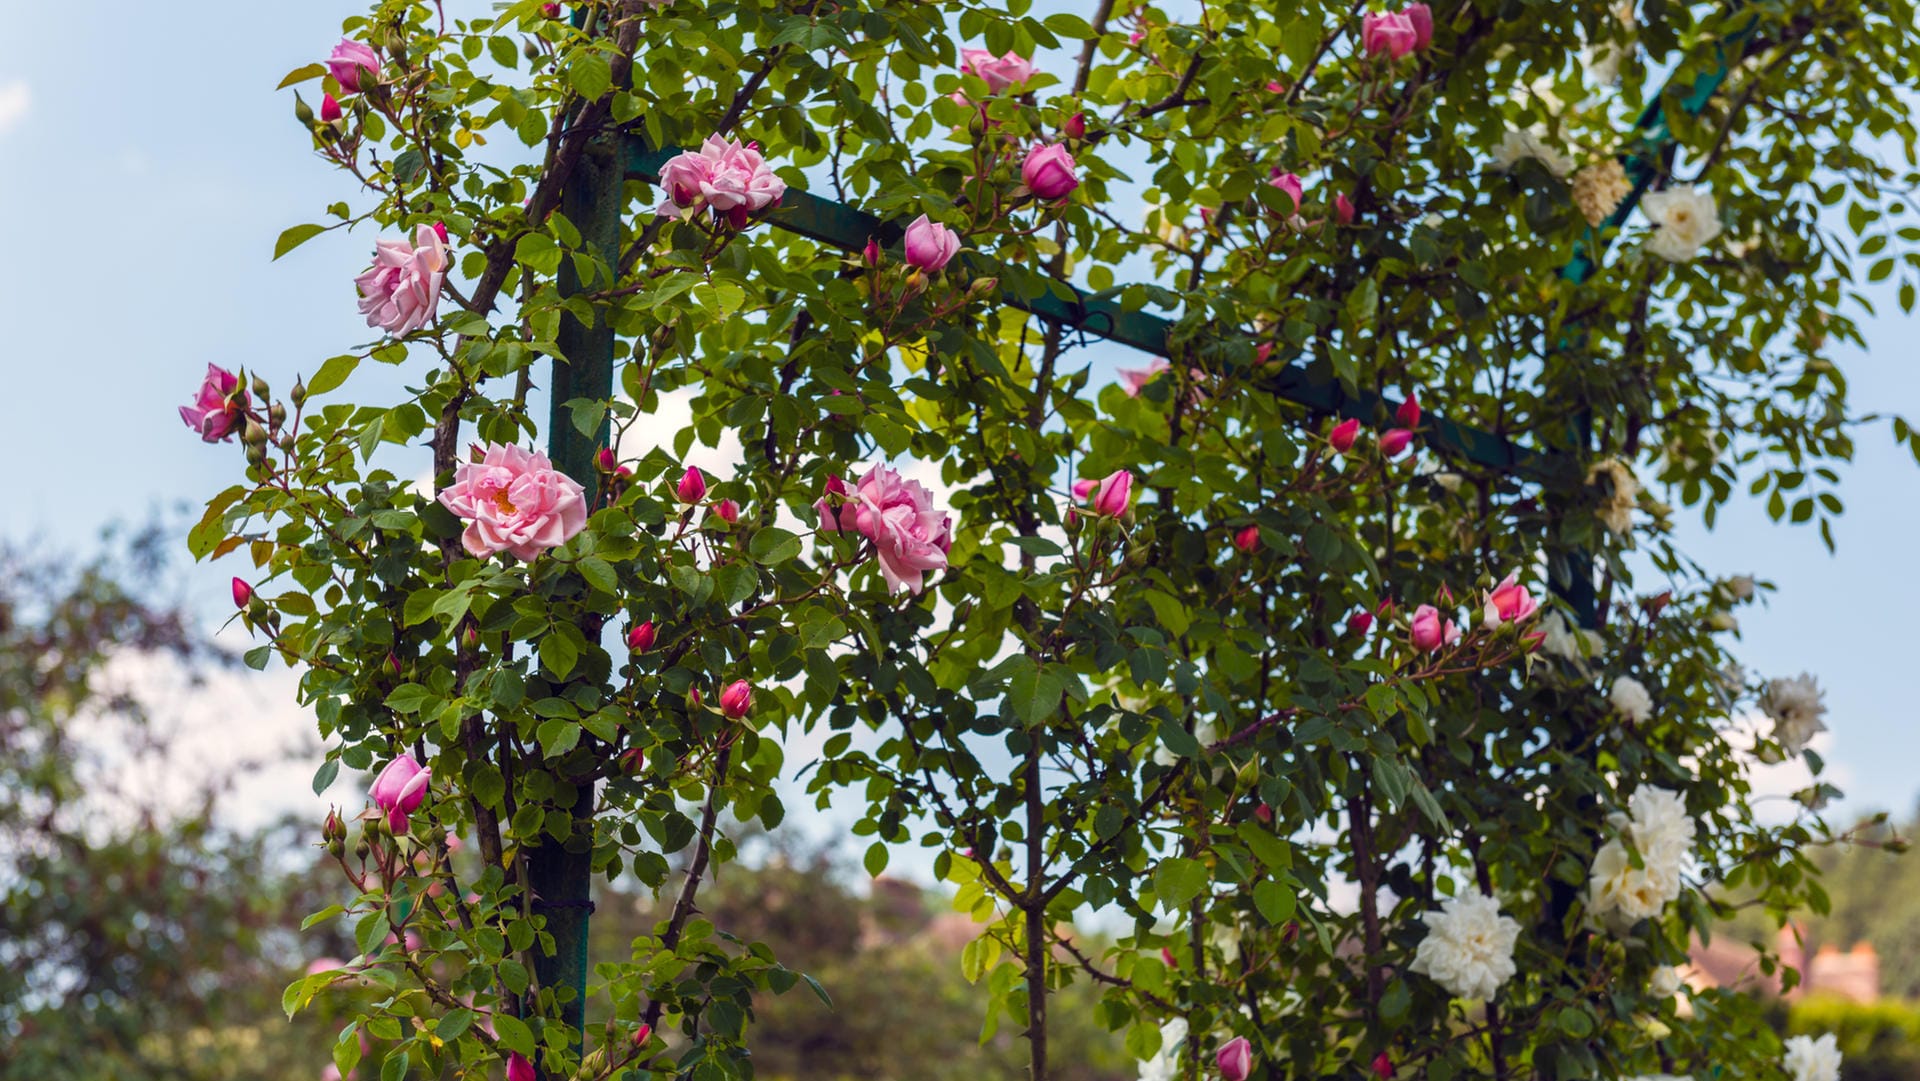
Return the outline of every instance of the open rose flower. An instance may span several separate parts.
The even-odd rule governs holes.
[[[960,240],[956,233],[944,225],[932,222],[923,213],[906,228],[904,238],[904,258],[910,266],[933,273],[940,272],[960,249]]]
[[[999,94],[1026,81],[1035,72],[1032,63],[1012,52],[997,57],[989,51],[969,49],[961,52],[963,72],[977,76],[985,82],[993,93]]]
[[[879,565],[890,591],[921,592],[925,573],[945,569],[952,538],[951,516],[934,507],[932,493],[918,482],[907,480],[885,465],[875,465],[856,483],[847,502],[839,506],[838,528],[863,535],[874,544]]]
[[[406,832],[408,828],[408,817],[424,800],[431,778],[430,769],[423,767],[409,754],[403,754],[390,762],[375,779],[368,792],[374,803],[385,815],[392,831],[397,834]]]
[[[1410,627],[1410,635],[1413,646],[1424,652],[1432,652],[1456,642],[1459,637],[1459,630],[1453,621],[1444,619],[1436,608],[1430,605],[1421,605],[1415,610]]]
[[[1037,145],[1022,162],[1022,180],[1037,199],[1048,201],[1063,199],[1077,188],[1080,182],[1075,170],[1075,161],[1064,145],[1056,144]]]
[[[329,72],[344,91],[355,94],[363,89],[363,83],[377,83],[381,66],[377,53],[367,44],[350,39],[343,39],[332,51],[326,63]]]
[[[468,552],[481,558],[503,551],[530,562],[543,552],[566,542],[582,530],[588,514],[581,484],[554,469],[546,456],[517,446],[493,444],[486,447],[481,462],[467,461],[457,465],[454,483],[440,494],[438,501],[468,524],[461,541]]]
[[[359,310],[366,318],[367,324],[400,336],[422,328],[434,320],[444,279],[449,264],[448,247],[444,234],[433,225],[418,226],[412,245],[402,240],[378,240],[374,265],[355,280],[360,297]]]
[[[214,443],[226,440],[237,434],[250,404],[250,397],[235,374],[210,363],[207,372],[192,404],[179,407],[180,415],[187,426],[197,431],[205,442]]]
[[[1370,13],[1362,18],[1362,48],[1368,56],[1384,55],[1397,60],[1413,52],[1424,50],[1431,43],[1433,28],[1431,12],[1426,3],[1410,4],[1398,12]]]
[[[669,197],[658,212],[667,215],[710,207],[717,216],[724,216],[737,228],[744,227],[751,216],[780,201],[787,187],[762,156],[756,143],[739,144],[712,134],[698,150],[682,152],[663,167],[659,181]]]
[[[1503,623],[1517,622],[1529,618],[1538,610],[1538,602],[1525,587],[1517,584],[1517,574],[1511,573],[1486,595],[1485,614],[1485,626],[1496,627]]]

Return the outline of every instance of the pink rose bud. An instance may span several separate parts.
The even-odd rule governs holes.
[[[1265,84],[1266,90],[1271,93],[1279,94],[1287,92],[1287,85],[1281,81],[1271,80]]]
[[[1304,186],[1301,178],[1293,173],[1284,171],[1276,167],[1270,171],[1269,184],[1283,191],[1292,199],[1294,212],[1298,212],[1303,203]]]
[[[179,407],[179,414],[187,426],[199,432],[203,442],[214,443],[230,439],[239,432],[251,399],[236,374],[210,363],[192,405]]]
[[[557,3],[549,2],[542,4],[541,9],[543,16],[549,19],[556,19],[560,17],[561,13],[561,6]]]
[[[1146,38],[1146,32],[1139,30],[1135,30],[1129,34],[1129,45],[1137,45]]]
[[[614,451],[609,447],[603,447],[596,453],[596,466],[600,471],[610,473],[616,469],[618,463]]]
[[[1526,588],[1517,584],[1517,573],[1510,573],[1486,596],[1487,610],[1496,624],[1500,622],[1517,622],[1532,616],[1538,609],[1538,603]]]
[[[1443,619],[1438,610],[1431,605],[1421,605],[1416,610],[1410,623],[1410,638],[1415,648],[1425,652],[1434,652],[1459,640],[1459,630],[1452,621]]]
[[[1249,525],[1233,534],[1233,546],[1242,553],[1249,553],[1258,548],[1260,541],[1259,529],[1257,525]]]
[[[1092,509],[1095,514],[1104,517],[1115,518],[1125,513],[1129,505],[1133,476],[1129,470],[1122,469],[1114,472],[1101,480],[1093,497]]]
[[[959,250],[960,240],[957,234],[943,225],[931,222],[923,213],[906,228],[904,239],[904,257],[909,265],[932,273],[941,271]]]
[[[632,1046],[636,1048],[643,1048],[649,1041],[652,1033],[651,1026],[642,1022],[634,1032],[632,1038]]]
[[[1386,1081],[1394,1076],[1395,1068],[1389,1053],[1383,1050],[1371,1062],[1371,1071],[1382,1081]]]
[[[1348,419],[1335,426],[1330,432],[1328,437],[1330,445],[1338,452],[1343,454],[1350,451],[1356,440],[1360,427],[1360,421],[1356,419]]]
[[[1269,362],[1275,347],[1272,342],[1263,342],[1256,347],[1256,363],[1263,365]]]
[[[1349,225],[1353,223],[1355,216],[1355,209],[1353,204],[1345,193],[1338,193],[1335,198],[1334,204],[1336,220],[1343,225]]]
[[[1409,429],[1418,427],[1422,414],[1416,391],[1408,397],[1397,409],[1395,416],[1399,425]]]
[[[881,249],[875,239],[870,238],[863,251],[863,263],[870,268],[879,267],[882,257]]]
[[[338,101],[329,93],[324,93],[319,112],[319,117],[322,122],[330,124],[340,121],[343,116],[343,111]]]
[[[1177,960],[1169,948],[1163,946],[1160,951],[1163,961],[1168,968],[1176,970],[1179,968]]]
[[[1385,56],[1396,60],[1405,56],[1414,50],[1418,41],[1418,32],[1411,19],[1400,13],[1370,13],[1363,17],[1362,38],[1363,49],[1368,56]]]
[[[689,466],[683,474],[676,487],[677,498],[682,502],[690,505],[699,503],[707,495],[707,486],[703,475],[697,467]]]
[[[253,599],[254,592],[251,586],[242,579],[236,576],[232,579],[231,586],[232,598],[236,608],[245,609]]]
[[[509,1052],[505,1073],[506,1081],[537,1081],[537,1076],[533,1064],[525,1057],[517,1052]]]
[[[1429,4],[1422,2],[1416,2],[1408,5],[1402,9],[1402,14],[1406,16],[1414,28],[1416,35],[1414,45],[1416,51],[1424,50],[1431,44],[1433,33],[1433,20]]]
[[[698,688],[694,687],[689,689],[688,696],[689,708],[698,709],[703,707],[703,698],[702,694]]]
[[[1083,501],[1097,488],[1100,482],[1093,479],[1082,479],[1074,482],[1071,487],[1074,499]]]
[[[1361,609],[1350,616],[1346,626],[1348,632],[1358,635],[1365,635],[1370,628],[1374,620],[1373,614],[1365,609]]]
[[[1403,428],[1396,428],[1388,431],[1380,437],[1380,449],[1387,458],[1396,458],[1406,451],[1412,439],[1412,432]]]
[[[1046,201],[1062,200],[1078,187],[1080,181],[1075,171],[1076,163],[1063,144],[1054,143],[1036,146],[1026,157],[1022,166],[1022,180],[1036,198]]]
[[[1253,1059],[1250,1042],[1244,1037],[1235,1037],[1219,1050],[1216,1057],[1216,1062],[1224,1081],[1247,1081],[1252,1069]]]
[[[1537,630],[1522,634],[1522,640],[1528,652],[1533,652],[1539,649],[1547,637],[1547,631]]]
[[[1255,807],[1253,815],[1256,820],[1264,824],[1271,824],[1274,819],[1274,811],[1272,807],[1264,802]]]
[[[444,222],[440,221],[435,221],[432,226],[433,231],[443,245],[449,243],[449,232]]]
[[[625,638],[630,652],[646,652],[654,646],[658,632],[653,622],[649,620],[632,627]]]
[[[718,517],[730,525],[737,523],[739,515],[739,505],[731,499],[722,499],[713,506],[713,513]]]
[[[720,697],[720,705],[723,713],[729,718],[738,719],[746,716],[752,706],[752,686],[746,680],[737,680],[722,690]]]
[[[390,762],[376,778],[370,789],[370,795],[374,803],[386,814],[388,823],[394,834],[404,833],[408,827],[408,817],[424,800],[431,778],[430,770],[423,767],[408,754],[403,754]]]
[[[1076,140],[1084,138],[1086,129],[1084,114],[1080,112],[1076,112],[1066,119],[1062,126],[1062,132],[1065,137]]]
[[[645,754],[641,748],[635,747],[623,752],[619,759],[619,766],[624,775],[635,776],[644,771],[645,763]]]
[[[843,505],[849,494],[845,484],[837,474],[829,474],[823,488],[823,497],[815,502],[814,508],[821,518],[821,531],[826,532],[840,532],[843,527]]]
[[[369,77],[377,83],[381,64],[377,54],[369,45],[350,39],[343,39],[332,51],[326,63],[330,73],[345,92],[356,93],[363,89],[363,78]]]

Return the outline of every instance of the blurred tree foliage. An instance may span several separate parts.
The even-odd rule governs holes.
[[[1821,853],[1817,860],[1825,873],[1824,884],[1832,900],[1831,913],[1810,919],[1807,928],[1813,945],[1834,945],[1843,950],[1860,941],[1870,942],[1881,957],[1881,994],[1920,1001],[1920,860],[1876,846],[1896,836],[1910,840],[1920,832],[1920,810],[1916,812],[1910,824],[1897,830],[1885,822],[1865,827],[1867,839],[1876,844],[1844,846]],[[1920,1078],[1920,1067],[1904,1076]],[[1920,1026],[1914,1027],[1914,1038],[1920,1041]],[[1920,1066],[1920,1050],[1916,1050],[1916,1066]]]

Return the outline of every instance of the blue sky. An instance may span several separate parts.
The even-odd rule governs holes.
[[[190,9],[126,0],[0,1],[0,193],[1,321],[12,339],[0,423],[10,461],[0,536],[84,549],[104,524],[182,502],[196,504],[237,477],[233,448],[199,444],[176,416],[208,362],[260,371],[278,387],[370,335],[354,308],[351,278],[365,265],[372,235],[329,233],[275,264],[268,259],[278,232],[353,194],[334,171],[308,153],[287,93],[272,90],[284,72],[324,55],[354,3],[201,2]],[[1780,592],[1742,614],[1744,659],[1764,674],[1816,673],[1827,690],[1832,734],[1824,749],[1856,808],[1913,808],[1920,737],[1908,665],[1920,647],[1920,579],[1912,559],[1920,532],[1920,469],[1881,426],[1860,432],[1858,461],[1842,473],[1849,510],[1834,529],[1840,554],[1829,557],[1813,529],[1773,526],[1758,504],[1735,504],[1712,532],[1684,520],[1680,535],[1691,554],[1712,568],[1773,580]],[[1911,348],[1916,328],[1884,290],[1874,294],[1882,315],[1866,323],[1869,351],[1839,353],[1858,408],[1920,417],[1920,377]],[[199,569],[189,581],[211,617],[222,614],[228,568]],[[398,391],[394,372],[367,372],[366,395]]]

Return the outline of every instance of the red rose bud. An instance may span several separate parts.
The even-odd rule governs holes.
[[[643,749],[635,747],[623,752],[619,759],[619,766],[622,772],[629,776],[634,776],[643,772],[645,764],[645,755]]]
[[[1522,635],[1522,642],[1529,653],[1537,651],[1548,635],[1546,631],[1531,631]]]
[[[1398,457],[1408,449],[1412,439],[1412,432],[1404,428],[1394,428],[1381,435],[1380,448],[1383,454],[1390,459]]]
[[[443,245],[449,242],[449,232],[444,222],[436,221],[432,227],[434,232]]]
[[[509,1052],[505,1073],[506,1081],[537,1081],[537,1073],[531,1061],[517,1052]]]
[[[1233,534],[1233,546],[1242,553],[1250,553],[1259,547],[1260,538],[1258,525],[1249,525]]]
[[[1415,392],[1408,397],[1397,410],[1395,415],[1397,423],[1401,426],[1409,429],[1417,427],[1421,418],[1422,412]]]
[[[1062,126],[1062,133],[1068,138],[1077,140],[1085,137],[1086,131],[1084,113],[1076,112],[1066,119]]]
[[[1372,1060],[1371,1070],[1376,1076],[1384,1081],[1393,1077],[1395,1072],[1395,1068],[1389,1053],[1383,1050]]]
[[[703,500],[707,492],[707,486],[703,475],[697,467],[689,466],[676,486],[676,496],[682,503],[694,504]]]
[[[870,268],[879,267],[882,256],[880,247],[875,239],[870,238],[863,250],[863,263]]]
[[[464,648],[470,651],[478,647],[480,640],[477,630],[473,625],[469,624],[462,631],[462,644]]]
[[[703,708],[703,697],[698,687],[694,687],[689,689],[688,696],[688,700],[690,708],[697,709]]]
[[[1160,951],[1163,961],[1168,968],[1177,970],[1179,966],[1175,957],[1169,948],[1163,946]]]
[[[649,1042],[652,1032],[650,1025],[643,1022],[636,1029],[632,1037],[632,1046],[636,1048],[644,1047]]]
[[[543,16],[549,19],[558,19],[561,15],[561,9],[560,4],[552,2],[542,4],[541,9]]]
[[[614,451],[609,447],[603,447],[596,453],[596,465],[603,472],[611,473],[616,470],[618,463]]]
[[[747,715],[752,705],[752,687],[746,680],[737,680],[722,690],[720,697],[721,709],[726,716],[733,719],[739,719]]]
[[[1355,217],[1355,206],[1344,192],[1336,195],[1334,206],[1336,220],[1343,225],[1351,225]]]
[[[385,659],[384,663],[389,672],[397,675],[401,670],[401,663],[396,654],[390,651]]]
[[[739,505],[731,499],[723,499],[714,505],[713,510],[714,514],[730,525],[737,523],[739,515]]]
[[[1297,921],[1290,920],[1285,926],[1282,935],[1282,940],[1283,944],[1290,944],[1298,939],[1300,927]]]
[[[1374,620],[1374,616],[1369,612],[1363,609],[1354,613],[1347,622],[1347,631],[1359,635],[1366,635]]]
[[[654,646],[657,632],[654,624],[651,620],[640,623],[631,628],[626,637],[626,642],[631,652],[646,652]]]
[[[1348,419],[1332,428],[1328,437],[1330,445],[1338,452],[1343,454],[1349,451],[1355,443],[1360,427],[1359,419]]]
[[[343,111],[338,101],[329,93],[324,93],[319,112],[319,117],[322,122],[331,124],[341,120],[343,116]]]
[[[1273,342],[1264,342],[1256,347],[1256,363],[1263,365],[1268,363],[1275,347]]]
[[[231,587],[233,600],[236,608],[245,609],[254,597],[253,587],[237,576],[232,579]]]

